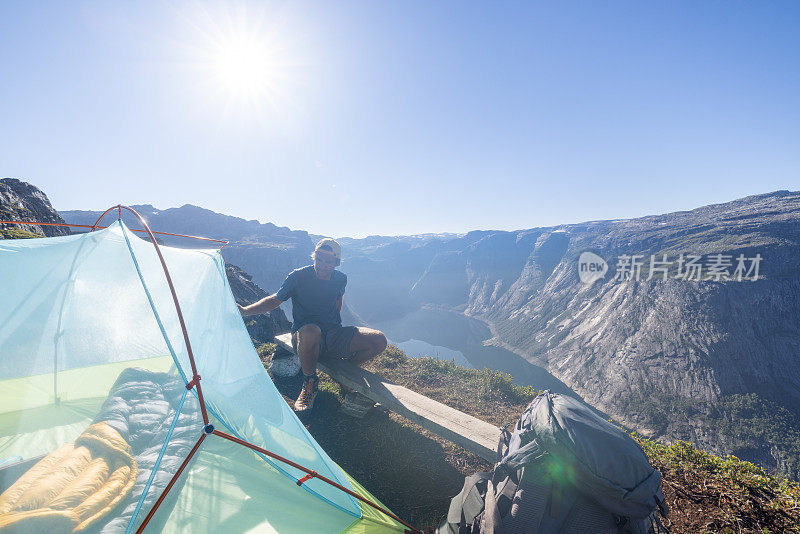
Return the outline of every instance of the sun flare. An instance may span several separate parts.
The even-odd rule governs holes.
[[[223,100],[227,110],[238,109],[248,112],[257,112],[280,107],[290,102],[288,97],[297,81],[296,68],[299,63],[293,46],[294,42],[281,17],[270,17],[264,10],[255,13],[239,4],[238,8],[227,8],[223,11],[213,13],[205,10],[193,13],[190,26],[194,29],[194,45],[190,46],[193,58],[192,63],[198,68],[201,84],[212,98]]]

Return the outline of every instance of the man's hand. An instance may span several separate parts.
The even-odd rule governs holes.
[[[242,306],[237,303],[237,306],[241,315],[243,316],[255,315],[267,313],[277,308],[283,301],[279,300],[276,295],[270,295],[254,303],[247,306]]]

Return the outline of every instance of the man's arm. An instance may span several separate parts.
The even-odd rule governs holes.
[[[339,312],[341,312],[341,311],[343,304],[343,295],[339,295],[339,296],[337,299],[336,305]]]
[[[246,316],[266,313],[275,309],[282,304],[283,301],[277,298],[277,294],[273,294],[247,306],[237,305],[242,316]]]

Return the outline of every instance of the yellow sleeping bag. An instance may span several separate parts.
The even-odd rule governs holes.
[[[55,450],[31,468],[0,496],[0,534],[44,532],[51,533],[63,533],[80,532],[110,512],[132,489],[138,473],[138,469],[128,444],[117,431],[103,421],[91,425],[72,443]]]

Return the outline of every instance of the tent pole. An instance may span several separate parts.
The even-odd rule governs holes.
[[[155,248],[156,252],[164,271],[169,288],[170,289],[183,335],[192,371],[192,377],[190,383],[197,388],[197,393],[204,424],[208,424],[209,420],[205,403],[200,383],[200,376],[198,373],[189,338],[185,322],[173,283],[170,274],[158,243],[144,218],[133,209],[127,206],[117,205],[105,211],[98,219],[93,227],[93,231],[98,226],[101,219],[108,213],[116,209],[120,210],[125,209],[134,214],[147,232]]]

